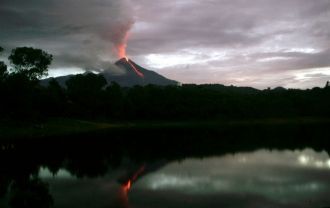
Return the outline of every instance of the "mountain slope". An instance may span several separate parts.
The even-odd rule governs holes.
[[[108,83],[115,82],[124,87],[131,87],[136,85],[140,85],[142,86],[150,84],[158,85],[162,86],[171,85],[176,85],[180,84],[177,81],[171,80],[153,71],[144,68],[138,65],[134,62],[125,58],[123,58],[114,63],[115,65],[122,69],[124,73],[116,74],[107,71],[100,73],[104,76]],[[76,75],[69,75],[65,76],[61,76],[55,78],[61,86],[66,87],[65,82],[69,79]],[[52,78],[48,78],[41,81],[41,85],[47,85]],[[88,73],[90,72],[85,72]]]
[[[149,84],[159,85],[163,86],[168,85],[176,85],[179,83],[176,81],[171,80],[153,71],[148,70],[138,65],[134,62],[130,60],[123,58],[119,60],[114,64],[121,68],[125,71],[125,75],[115,77],[110,74],[108,75],[106,72],[102,74],[106,77],[107,80],[116,79],[112,81],[115,81],[122,86],[146,85]],[[140,75],[142,74],[143,76]]]

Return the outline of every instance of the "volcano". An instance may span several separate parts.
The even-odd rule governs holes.
[[[123,58],[115,62],[115,65],[122,69],[125,72],[121,75],[114,76],[113,74],[112,74],[105,72],[102,73],[105,77],[108,82],[111,81],[117,82],[118,84],[122,86],[126,86],[130,87],[136,85],[140,85],[142,86],[150,84],[163,86],[170,85],[178,85],[178,82],[173,80],[168,79],[165,77],[153,71],[149,70],[146,69],[140,66],[131,60],[127,58]]]
[[[122,72],[118,74],[114,73],[111,71],[106,71],[99,73],[104,76],[108,83],[115,82],[123,87],[131,87],[137,85],[143,86],[151,84],[156,85],[163,86],[174,85],[178,85],[179,82],[169,79],[153,71],[145,69],[137,64],[131,60],[125,57],[115,62],[115,65],[120,68]],[[69,79],[76,75],[69,75],[65,76],[61,76],[55,78],[62,87],[66,87],[65,82]],[[48,78],[40,81],[42,85],[47,85],[52,78]],[[85,72],[88,73],[93,73],[91,72]]]

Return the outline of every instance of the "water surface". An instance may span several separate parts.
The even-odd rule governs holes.
[[[302,150],[270,150],[262,149],[254,151],[199,158],[189,158],[178,160],[150,161],[136,163],[126,158],[115,168],[109,168],[103,175],[92,177],[82,176],[72,173],[65,168],[60,168],[55,174],[46,167],[40,167],[37,176],[42,181],[49,185],[49,192],[53,199],[54,207],[60,208],[79,207],[96,207],[165,208],[171,207],[212,208],[216,207],[241,208],[249,207],[253,208],[290,207],[305,208],[330,206],[330,161],[329,154],[324,151],[317,151],[307,148]],[[126,187],[129,180],[131,187]]]

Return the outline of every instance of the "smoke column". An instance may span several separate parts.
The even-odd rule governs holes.
[[[111,71],[108,67],[116,58],[124,56],[129,32],[134,23],[136,1],[132,4],[131,0],[49,0],[31,0],[27,1],[17,0],[0,0],[0,28],[1,46],[7,49],[17,47],[17,43],[25,43],[31,46],[36,46],[54,55],[54,60],[52,64],[52,69],[59,69],[60,73],[68,74],[72,72],[64,73],[65,69],[78,68],[82,70],[102,71],[105,70]],[[17,32],[16,22],[19,26],[19,31],[34,31],[27,34],[23,32]],[[8,15],[10,21],[6,20],[6,15]],[[31,14],[37,14],[38,18]]]
[[[126,51],[127,43],[129,35],[129,31],[131,28],[133,24],[133,22],[130,22],[125,25],[120,25],[116,28],[114,28],[113,34],[111,38],[111,40],[113,43],[115,47],[115,53],[116,53],[118,58],[121,58],[126,57]]]
[[[129,32],[132,27],[134,24],[133,9],[130,0],[120,0],[120,4],[119,7],[120,11],[120,15],[113,25],[112,26],[110,31],[109,32],[110,41],[112,42],[114,47],[114,51],[118,58],[122,58],[126,57],[126,51],[127,43],[129,36]]]

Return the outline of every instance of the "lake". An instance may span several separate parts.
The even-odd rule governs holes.
[[[43,163],[39,158],[38,162],[31,162],[31,154],[26,156],[30,162],[25,164],[13,164],[1,169],[1,179],[2,185],[9,181],[7,194],[4,194],[0,201],[1,207],[22,207],[23,201],[27,201],[35,207],[46,207],[52,205],[57,208],[85,207],[90,208],[120,207],[127,208],[174,208],[178,207],[203,208],[223,207],[234,208],[297,207],[301,208],[324,207],[330,206],[330,155],[325,151],[306,148],[292,150],[284,149],[278,150],[262,149],[207,155],[190,156],[185,158],[171,158],[163,157],[144,159],[137,159],[130,157],[128,153],[122,154],[119,160],[114,154],[112,162],[108,157],[94,156],[88,156],[89,152],[84,149],[86,155],[73,154],[62,159],[47,157],[47,162]],[[15,149],[8,145],[7,149]],[[9,171],[22,171],[14,173]]]
[[[185,207],[194,208],[273,208],[324,208],[330,206],[330,153],[329,130],[327,123],[274,123],[276,124],[245,122],[241,124],[204,124],[197,123],[193,125],[148,125],[126,128],[118,128],[101,131],[57,137],[28,138],[0,140],[0,208],[23,208],[28,207],[39,208],[69,208],[73,207],[88,208],[177,208]]]

